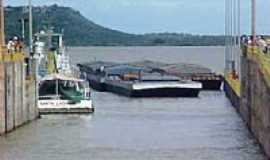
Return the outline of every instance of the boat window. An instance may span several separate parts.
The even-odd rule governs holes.
[[[59,47],[59,37],[58,36],[54,36],[53,38],[52,36],[52,45],[51,43],[52,47],[53,47],[58,49]]]
[[[83,99],[83,97],[84,95],[82,91],[78,89],[78,83],[74,81],[59,81],[59,92],[58,94],[60,95],[61,99],[71,100],[76,102],[81,101],[79,100]]]
[[[56,81],[44,81],[40,86],[39,90],[39,94],[40,96],[55,95],[56,93]]]
[[[81,82],[78,83],[79,90],[83,90],[87,85]]]
[[[64,89],[72,90],[76,91],[77,90],[76,83],[72,81],[59,81],[59,87],[63,88]]]

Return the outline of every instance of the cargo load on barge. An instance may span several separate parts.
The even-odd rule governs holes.
[[[147,60],[143,61],[141,61],[130,63],[133,65],[142,67],[151,68],[157,70],[158,70],[167,74],[176,76],[182,79],[195,81],[198,82],[202,83],[203,89],[204,90],[221,90],[221,86],[223,82],[224,79],[222,75],[214,72],[210,69],[201,65],[195,64],[182,63],[170,64],[160,62],[156,62]]]

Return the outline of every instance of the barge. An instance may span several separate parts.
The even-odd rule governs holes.
[[[159,81],[146,82],[142,81],[141,82],[123,81],[107,81],[106,84],[106,90],[110,92],[131,97],[198,97],[200,91],[202,87],[200,83],[192,82],[179,82],[177,81],[173,82],[163,81],[165,82]]]
[[[173,64],[169,64],[160,62],[156,62],[147,60],[143,61],[140,61],[132,63],[132,65],[143,67],[151,68],[167,74],[176,76],[182,79],[194,81],[202,83],[203,90],[221,90],[221,86],[224,80],[223,76],[214,72],[210,69],[200,65],[194,64],[181,63]]]
[[[96,62],[81,64],[76,65],[79,67],[81,73],[81,78],[88,80],[91,87],[92,88],[96,90],[101,92],[105,92],[106,91],[105,82],[105,75],[103,71],[105,70],[105,68],[111,67],[117,64],[112,62],[94,61]]]
[[[188,80],[182,80],[178,77],[162,73],[159,70],[146,67],[141,67],[129,64],[117,64],[109,62],[92,62],[94,63],[80,64],[78,65],[85,78],[89,80],[90,84],[93,88],[98,88],[98,90],[105,91],[114,93],[130,97],[198,97],[199,93],[202,89],[202,85],[201,83]]]

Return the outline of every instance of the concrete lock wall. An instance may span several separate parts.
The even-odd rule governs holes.
[[[5,131],[5,123],[6,121],[5,116],[6,118],[5,113],[5,76],[4,63],[2,62],[0,62],[0,134],[4,133]]]
[[[261,70],[260,65],[255,61],[244,56],[242,58],[242,74],[243,76],[241,84],[241,90],[242,96],[241,94],[240,108],[239,110],[244,120],[247,124],[249,128],[262,146],[266,154],[270,157],[270,87],[267,83],[264,75]]]
[[[270,77],[265,75],[270,71],[265,71],[263,67],[269,67],[269,61],[264,65],[261,65],[265,62],[261,62],[267,58],[259,52],[255,50],[251,51],[252,50],[245,49],[241,58],[241,88],[240,95],[237,95],[234,89],[227,80],[225,80],[224,89],[227,96],[238,111],[251,132],[253,133],[255,137],[261,145],[265,152],[268,157],[270,157]]]
[[[37,102],[38,104],[38,89],[37,89],[38,87],[36,81],[33,76],[32,79],[33,80],[28,81],[28,85],[26,85],[26,95],[27,93],[26,99],[28,102],[27,106],[29,106],[29,113],[28,120],[31,121],[35,119],[39,116],[38,106]],[[36,65],[36,61],[34,59],[32,62],[32,69],[33,73],[36,73],[36,69],[37,69]]]
[[[13,83],[15,91],[17,91],[18,92],[13,92],[14,98],[14,104],[15,112],[14,114],[15,124],[13,125],[18,126],[22,125],[24,121],[23,119],[24,109],[23,111],[24,106],[22,105],[23,103],[23,89],[24,89],[22,81],[23,77],[23,74],[16,74],[16,72],[23,73],[23,68],[22,63],[15,63],[14,65],[13,72],[14,78]]]
[[[5,82],[6,94],[5,98],[6,104],[6,130],[7,132],[13,130],[15,126],[14,121],[15,123],[15,114],[14,97],[14,92],[16,92],[14,87],[13,84],[14,79],[13,72],[13,64],[9,62],[8,61],[5,65]]]
[[[30,77],[30,80],[26,80],[25,69],[24,62],[18,61],[20,62],[8,62],[0,63],[0,134],[3,134],[9,132],[22,125],[28,122],[37,118],[38,116],[36,89],[37,86],[34,79]]]
[[[29,121],[36,119],[38,115],[37,102],[35,96],[36,98],[36,94],[35,81],[29,81],[28,83],[27,81],[26,90],[26,95],[25,99],[26,101],[27,117]]]
[[[252,96],[251,95],[250,86],[249,88],[251,81],[249,80],[250,74],[250,68],[248,64],[249,63],[250,63],[248,59],[244,57],[242,57],[241,62],[241,66],[244,66],[242,67],[241,68],[242,75],[241,86],[241,99],[239,109],[239,111],[247,125],[248,125],[249,129],[250,129],[249,123],[250,124],[251,122],[251,103],[249,102]]]

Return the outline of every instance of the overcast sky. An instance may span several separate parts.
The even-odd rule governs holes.
[[[98,24],[111,28],[131,33],[167,32],[183,32],[199,34],[224,34],[224,30],[225,0],[32,0],[34,5],[44,5],[57,4],[72,7],[80,11],[84,16]],[[259,32],[264,33],[270,33],[270,20],[266,19],[270,13],[270,0],[258,0],[260,9],[258,17]],[[250,0],[242,0],[242,32],[249,32],[249,28],[250,24],[249,20],[250,14]],[[20,5],[27,4],[27,0],[5,0],[7,5]]]

